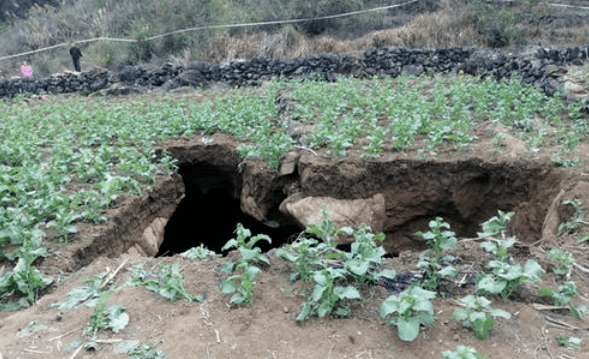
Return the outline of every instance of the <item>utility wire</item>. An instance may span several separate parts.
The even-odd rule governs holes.
[[[150,41],[182,33],[207,29],[233,28],[258,26],[280,24],[285,24],[298,23],[346,17],[352,16],[365,13],[381,11],[408,5],[420,1],[418,0],[412,0],[404,3],[351,12],[313,18],[281,20],[263,22],[217,25],[208,25],[173,31],[168,33],[153,36],[145,38],[143,41]],[[25,52],[17,54],[0,57],[0,61],[4,60],[37,53],[42,52],[61,47],[68,46],[70,42],[67,42],[35,50]],[[74,43],[86,43],[100,41],[102,41],[136,43],[140,41],[133,39],[124,39],[104,37],[97,37],[99,38],[94,38],[76,41]]]

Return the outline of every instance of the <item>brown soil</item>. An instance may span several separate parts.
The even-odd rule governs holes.
[[[236,151],[237,143],[231,136],[216,134],[203,142],[200,136],[167,144],[165,148],[178,160],[179,174],[169,178],[158,178],[151,191],[141,197],[125,196],[108,214],[109,221],[100,226],[81,226],[71,244],[50,247],[52,255],[39,265],[44,274],[54,276],[57,284],[31,308],[15,313],[0,313],[0,358],[108,358],[122,356],[113,351],[121,340],[156,342],[169,358],[442,358],[441,351],[455,350],[456,345],[466,345],[491,358],[588,358],[587,332],[589,325],[587,317],[577,321],[562,311],[541,310],[537,304],[552,304],[537,294],[540,287],[556,288],[563,280],[549,272],[553,265],[546,253],[555,246],[574,254],[577,264],[566,278],[576,283],[582,293],[588,293],[589,253],[576,239],[588,231],[583,227],[571,234],[557,235],[558,225],[572,218],[572,206],[563,204],[564,200],[579,199],[586,214],[589,209],[589,176],[585,166],[568,169],[556,168],[549,159],[555,148],[532,154],[520,140],[508,135],[499,151],[484,127],[470,150],[461,152],[449,148],[433,153],[420,151],[390,152],[377,159],[358,158],[352,148],[348,157],[334,159],[298,146],[287,155],[280,170],[269,170],[265,163],[252,160],[243,164],[243,172],[236,170],[241,161]],[[229,297],[219,291],[219,282],[227,276],[220,271],[226,257],[203,262],[172,256],[153,258],[165,245],[170,255],[202,243],[218,249],[230,238],[239,218],[230,203],[247,213],[253,226],[258,222],[275,223],[288,230],[281,232],[263,226],[256,232],[268,232],[278,246],[301,230],[279,207],[286,198],[324,196],[342,199],[368,198],[378,193],[385,197],[384,246],[390,255],[383,266],[401,273],[415,270],[419,252],[426,247],[413,233],[427,230],[427,223],[437,216],[443,217],[462,240],[450,254],[457,256],[456,268],[462,271],[456,281],[444,281],[443,291],[449,298],[434,300],[437,323],[425,327],[415,342],[404,342],[398,339],[396,329],[384,324],[378,315],[378,305],[391,294],[382,283],[362,289],[365,300],[353,304],[351,318],[311,318],[298,325],[294,320],[312,283],[290,283],[288,262],[275,256],[275,249],[268,251],[271,262],[258,277],[252,305],[229,305]],[[541,283],[525,284],[507,300],[492,296],[493,306],[509,311],[513,316],[511,320],[497,319],[489,339],[482,342],[452,317],[458,299],[473,291],[472,277],[485,269],[484,265],[490,258],[476,238],[482,222],[497,214],[497,210],[516,211],[508,231],[519,241],[511,253],[519,264],[532,257],[548,271]],[[205,302],[170,301],[142,287],[120,287],[107,303],[124,305],[130,318],[129,325],[119,333],[100,331],[100,349],[76,352],[67,345],[77,339],[88,339],[82,335],[93,309],[80,306],[64,311],[49,305],[66,300],[67,294],[84,280],[102,272],[113,272],[122,264],[111,285],[121,286],[129,280],[131,267],[141,263],[146,271],[156,272],[159,260],[169,264],[179,260],[187,289],[194,294],[205,294]],[[584,339],[577,353],[560,346],[555,337],[560,332]],[[581,144],[571,155],[586,163],[589,156]],[[587,296],[577,297],[575,305],[587,304]],[[198,188],[201,198],[192,196]]]

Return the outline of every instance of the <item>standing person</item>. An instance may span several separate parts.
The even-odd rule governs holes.
[[[33,73],[33,70],[31,66],[25,61],[24,61],[21,66],[21,71],[23,75],[23,77],[32,77]]]
[[[80,64],[80,60],[83,56],[80,49],[72,42],[71,44],[70,42],[70,49],[69,51],[74,65],[75,71],[80,72],[81,70]]]

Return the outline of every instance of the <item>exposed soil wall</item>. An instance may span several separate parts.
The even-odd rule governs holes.
[[[174,254],[202,244],[218,251],[229,238],[234,237],[235,224],[241,222],[254,233],[270,234],[274,246],[279,246],[300,232],[306,216],[316,216],[323,204],[338,208],[342,216],[357,217],[354,211],[363,208],[373,213],[371,226],[387,235],[383,245],[390,254],[423,249],[425,244],[414,233],[427,227],[428,222],[438,216],[443,217],[460,237],[476,237],[482,223],[497,214],[497,210],[517,211],[510,228],[524,242],[534,242],[542,237],[547,213],[564,177],[550,163],[513,160],[485,161],[475,157],[451,160],[414,160],[394,158],[372,159],[343,158],[336,160],[316,156],[305,150],[295,156],[287,156],[280,170],[270,170],[265,162],[252,160],[243,163],[243,172],[236,170],[240,159],[236,151],[236,143],[227,135],[214,135],[214,143],[204,144],[192,139],[171,144],[165,148],[178,160],[179,174],[169,178],[161,178],[151,191],[140,197],[128,196],[120,198],[115,209],[109,211],[107,225],[81,229],[75,240],[80,243],[70,253],[46,259],[42,266],[49,268],[59,262],[61,268],[78,269],[100,256],[116,257],[122,253],[143,256]],[[291,210],[302,201],[306,206],[302,214]]]
[[[533,84],[549,95],[553,95],[560,87],[563,73],[556,65],[585,62],[589,56],[589,46],[562,49],[533,47],[520,54],[507,54],[493,50],[476,50],[472,48],[411,49],[397,48],[379,48],[355,54],[315,54],[293,59],[273,59],[260,57],[245,61],[235,61],[223,66],[207,63],[198,63],[186,67],[167,64],[157,69],[149,70],[141,66],[125,66],[117,74],[104,70],[94,70],[78,74],[74,73],[58,74],[42,78],[0,79],[0,97],[10,97],[27,92],[36,94],[45,93],[53,94],[77,92],[87,94],[98,91],[114,95],[156,89],[167,91],[183,86],[206,87],[215,82],[221,82],[233,86],[253,86],[277,76],[287,78],[304,78],[314,73],[329,81],[336,81],[335,73],[359,77],[380,76],[396,76],[402,73],[417,75],[427,72],[451,72],[462,71],[469,74],[499,79],[516,75],[520,76],[525,83]]]

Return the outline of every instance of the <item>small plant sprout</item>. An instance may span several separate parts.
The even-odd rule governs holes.
[[[579,228],[587,224],[584,219],[585,214],[581,206],[582,202],[580,199],[574,199],[572,200],[568,200],[562,201],[563,205],[570,205],[573,207],[574,211],[572,218],[568,221],[560,224],[558,227],[558,234],[568,234],[573,233]]]
[[[507,298],[514,291],[518,288],[521,282],[537,282],[542,276],[544,271],[536,261],[529,259],[526,263],[523,269],[519,264],[512,265],[502,261],[496,260],[490,261],[486,266],[491,269],[491,274],[480,274],[477,278],[476,291],[484,295],[500,294],[503,298]]]
[[[417,286],[412,286],[407,289],[398,295],[393,295],[387,298],[379,307],[379,313],[386,323],[397,326],[399,338],[404,341],[412,341],[416,339],[419,333],[420,326],[434,323],[435,321],[433,305],[430,300],[436,296],[435,292],[429,291]]]
[[[564,275],[568,273],[574,263],[574,259],[573,255],[567,252],[564,252],[557,248],[552,248],[549,254],[549,258],[556,262],[556,263],[553,269],[553,272],[558,275]]]
[[[144,285],[147,289],[157,293],[173,302],[183,297],[189,301],[202,301],[204,296],[192,295],[184,286],[184,278],[180,273],[179,265],[181,261],[177,261],[171,265],[167,265],[162,261],[160,261],[158,270],[159,274],[155,275],[144,271],[139,267],[133,268],[132,275],[130,282],[131,285]],[[144,279],[148,276],[154,276],[158,279]]]
[[[333,222],[329,217],[326,210],[327,206],[328,205],[324,205],[320,211],[323,217],[323,221],[318,224],[313,224],[308,228],[306,230],[307,233],[314,234],[321,240],[325,243],[329,245],[334,247],[337,245],[336,240],[340,233],[345,233],[351,235],[353,232],[352,228],[348,227],[344,227],[337,229],[334,227]]]
[[[586,234],[582,236],[577,239],[577,242],[580,243],[588,242],[589,240],[589,234]]]
[[[372,266],[376,266],[382,264],[382,258],[386,253],[382,246],[377,246],[375,241],[381,241],[385,239],[385,234],[372,234],[369,227],[363,223],[358,230],[354,232],[354,241],[351,245],[351,252],[342,254],[346,260],[344,268],[353,274],[358,283],[363,284],[374,282],[381,276],[390,278],[394,278],[396,274],[394,270],[384,270],[374,274],[369,272]]]
[[[222,248],[223,252],[235,247],[238,251],[240,256],[238,261],[228,260],[223,269],[224,273],[229,273],[237,269],[240,265],[249,264],[254,264],[258,262],[270,263],[268,258],[261,254],[261,250],[259,247],[255,247],[255,244],[261,240],[264,240],[271,244],[271,238],[265,234],[261,234],[251,237],[251,231],[243,227],[242,223],[238,223],[236,228],[237,236],[229,240]]]
[[[582,341],[581,338],[575,337],[570,336],[564,333],[561,333],[556,336],[556,338],[559,344],[560,345],[569,349],[574,350],[579,350],[579,345]]]
[[[210,256],[211,257],[220,257],[221,255],[214,252],[205,247],[202,243],[200,246],[194,247],[180,254],[182,257],[190,259],[196,259],[204,261],[208,261]]]
[[[483,223],[482,226],[483,232],[478,234],[479,237],[504,237],[504,232],[510,220],[515,213],[516,212],[502,212],[500,209],[498,212],[498,216],[495,216]]]
[[[454,231],[444,230],[444,228],[450,229],[450,224],[443,222],[441,217],[437,217],[434,221],[429,222],[430,231],[425,233],[419,232],[415,233],[415,235],[421,237],[425,240],[428,245],[430,245],[436,256],[436,258],[440,256],[442,250],[446,250],[453,249],[456,245],[457,241]]]
[[[286,248],[281,248],[277,250],[276,255],[292,262],[292,266],[296,270],[290,274],[290,280],[293,281],[299,279],[303,281],[307,281],[312,279],[315,271],[324,267],[324,263],[320,256],[328,250],[332,250],[334,248],[313,238],[308,238],[304,236],[299,236],[292,244],[286,245]]]
[[[458,272],[455,268],[446,264],[454,260],[453,256],[449,256],[441,257],[442,250],[447,250],[452,249],[456,246],[457,240],[454,232],[442,229],[445,228],[449,229],[450,225],[446,222],[442,222],[442,218],[437,217],[435,221],[429,221],[430,231],[425,233],[419,232],[415,234],[425,239],[427,243],[433,248],[420,254],[417,267],[424,270],[426,279],[420,284],[424,289],[431,290],[435,290],[438,288],[440,281],[443,276],[449,276],[454,277]],[[430,258],[429,254],[433,252],[434,256]]]
[[[454,319],[463,323],[463,326],[474,330],[478,340],[485,340],[488,338],[489,332],[494,326],[494,322],[493,317],[502,317],[509,320],[512,316],[506,311],[499,309],[494,309],[490,307],[491,301],[483,297],[469,295],[459,300],[465,304],[465,308],[457,308],[454,312]]]
[[[425,289],[432,290],[436,290],[439,286],[442,277],[446,276],[455,277],[458,273],[458,271],[450,265],[442,266],[455,258],[451,256],[445,256],[444,258],[440,259],[436,257],[429,257],[427,252],[424,252],[419,255],[419,260],[417,264],[417,268],[425,270],[425,278],[420,285]]]
[[[508,253],[508,249],[514,245],[516,241],[508,240],[496,240],[492,241],[486,241],[481,243],[481,247],[486,251],[493,254],[498,261],[507,262],[511,261],[511,257]]]
[[[251,233],[249,229],[245,229],[240,222],[237,226],[237,237],[229,240],[222,248],[223,251],[232,248],[237,248],[239,255],[238,261],[229,260],[223,267],[223,271],[227,273],[235,271],[242,271],[241,274],[236,274],[225,279],[221,284],[222,293],[229,294],[236,292],[229,301],[234,304],[251,303],[253,298],[252,291],[256,283],[253,279],[262,271],[254,265],[259,262],[270,263],[268,258],[261,254],[261,249],[253,246],[260,240],[265,240],[271,244],[271,239],[267,235],[261,234],[251,238]],[[239,281],[239,284],[235,281]]]
[[[576,307],[572,305],[572,299],[581,294],[574,282],[567,281],[562,285],[558,288],[556,292],[549,288],[543,288],[539,290],[539,295],[552,297],[556,306],[563,307],[568,307],[569,310],[572,316],[577,319],[581,319],[582,315],[588,313],[586,306],[582,306]]]
[[[90,316],[88,325],[85,333],[91,337],[95,337],[98,330],[105,330],[110,329],[114,332],[117,333],[125,327],[129,321],[129,317],[125,312],[125,307],[120,305],[115,305],[107,308],[106,303],[110,298],[114,292],[112,291],[107,291],[100,295],[98,304],[95,308],[94,313]]]
[[[236,292],[230,299],[230,302],[234,304],[251,303],[253,299],[252,294],[252,290],[256,283],[254,279],[261,271],[258,267],[246,264],[242,266],[243,270],[241,274],[231,276],[222,281],[221,286],[221,291],[225,294],[230,294]],[[237,280],[241,284],[236,284]]]
[[[56,303],[50,306],[55,306],[61,309],[70,309],[84,303],[88,307],[93,307],[97,305],[99,300],[100,294],[102,293],[100,288],[107,273],[103,272],[81,282],[87,285],[74,288],[74,289],[69,292],[66,300],[62,302]]]
[[[155,349],[158,343],[147,343],[143,344],[139,344],[127,350],[125,353],[133,359],[166,359],[166,356],[164,352]]]
[[[461,346],[457,346],[455,352],[446,351],[442,352],[443,359],[488,359],[488,357],[477,353],[475,349],[471,347]]]
[[[318,317],[322,318],[332,313],[338,316],[344,317],[349,316],[351,312],[348,303],[343,301],[347,299],[360,299],[361,295],[357,288],[351,285],[345,286],[338,285],[335,281],[345,279],[346,270],[328,267],[320,271],[316,271],[313,278],[315,285],[310,300],[302,303],[302,309],[295,321],[302,321],[310,315],[316,313]]]

